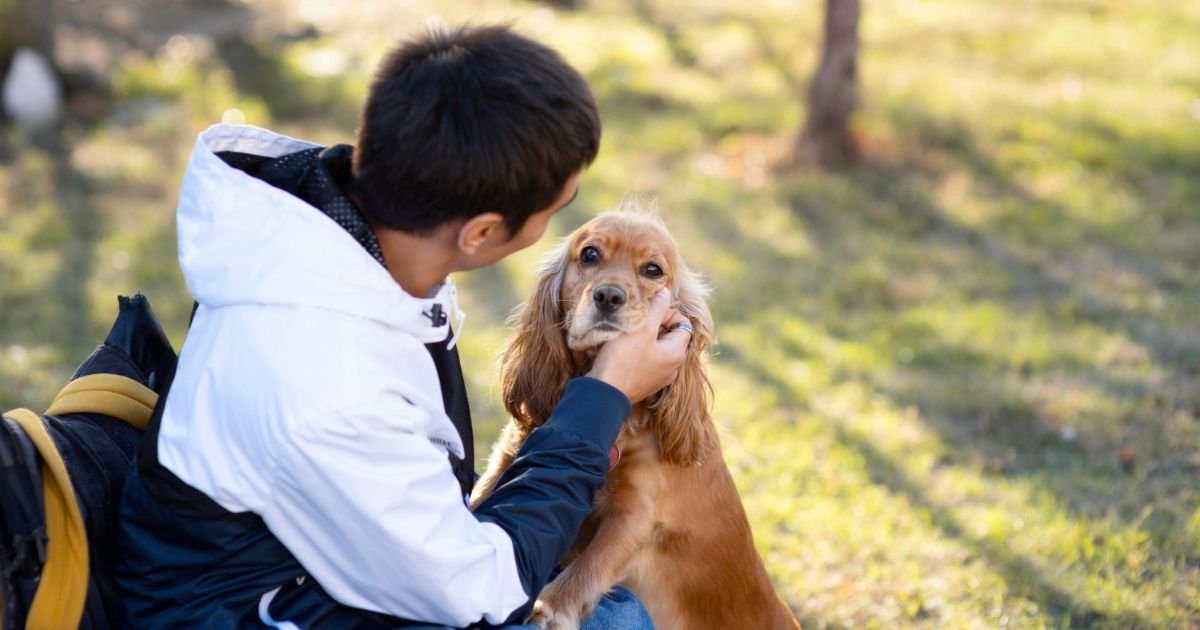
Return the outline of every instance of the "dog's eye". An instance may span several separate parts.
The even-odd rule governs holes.
[[[657,278],[663,276],[663,270],[657,263],[648,263],[643,265],[640,272],[645,276],[651,278]]]
[[[580,262],[583,264],[593,264],[600,261],[600,252],[595,246],[588,246],[584,247],[580,254]]]

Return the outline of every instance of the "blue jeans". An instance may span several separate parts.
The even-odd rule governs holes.
[[[618,586],[608,593],[597,605],[592,614],[581,626],[580,630],[653,630],[654,624],[644,607],[634,594],[626,589]],[[528,625],[503,626],[501,630],[535,630],[536,626]]]

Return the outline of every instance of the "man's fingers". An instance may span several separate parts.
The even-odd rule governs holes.
[[[659,338],[659,343],[665,343],[682,353],[690,342],[692,335],[690,331],[684,328],[675,328],[668,331],[666,334]]]
[[[662,326],[666,322],[673,312],[670,306],[670,292],[665,288],[658,290],[655,295],[651,297],[648,308],[647,317],[648,321],[654,323],[658,326]]]
[[[681,313],[676,309],[672,309],[670,317],[663,322],[662,326],[668,330],[673,330],[677,328],[681,325],[691,326],[690,322],[686,316]]]
[[[685,354],[694,334],[690,321],[684,316],[674,310],[667,323],[664,323],[665,333],[661,334],[658,341],[673,354],[681,357]]]

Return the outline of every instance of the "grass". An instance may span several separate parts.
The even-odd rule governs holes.
[[[1200,120],[1200,8],[1190,3],[936,0],[867,3],[862,26],[862,109],[854,122],[868,159],[834,174],[789,168],[785,159],[804,116],[799,96],[813,67],[820,19],[818,3],[689,3],[686,12],[667,2],[595,1],[574,14],[518,3],[440,3],[433,8],[449,20],[512,18],[588,73],[606,124],[602,154],[586,176],[579,200],[551,225],[558,236],[630,193],[656,200],[688,259],[709,277],[720,344],[712,366],[724,447],[776,586],[806,624],[816,627],[1197,627],[1200,623]],[[371,59],[421,14],[379,2],[359,16],[319,16],[325,29],[316,40],[250,42],[258,67],[300,82],[291,102],[252,86],[203,45],[182,67],[163,53],[121,67],[117,109],[99,125],[76,134],[69,170],[85,194],[90,233],[64,220],[63,174],[52,159],[30,151],[0,170],[0,300],[0,407],[43,402],[104,330],[116,292],[147,290],[178,341],[189,303],[173,262],[171,200],[194,132],[233,107],[256,122],[327,142],[348,141]],[[470,315],[462,346],[483,452],[504,419],[492,392],[494,353],[504,338],[503,317],[529,293],[532,265],[549,240],[499,266],[459,278]],[[58,279],[84,274],[87,330],[62,311]],[[346,56],[350,70],[334,78],[304,68],[330,50]],[[63,269],[65,246],[84,241],[91,249],[89,269]],[[259,2],[256,10],[281,22],[286,3]]]

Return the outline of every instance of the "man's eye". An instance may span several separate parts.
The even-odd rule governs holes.
[[[657,278],[663,276],[663,270],[657,263],[647,263],[642,267],[641,271],[644,276],[651,278]]]
[[[593,264],[600,261],[600,252],[595,246],[587,246],[580,252],[580,262],[584,264]]]

